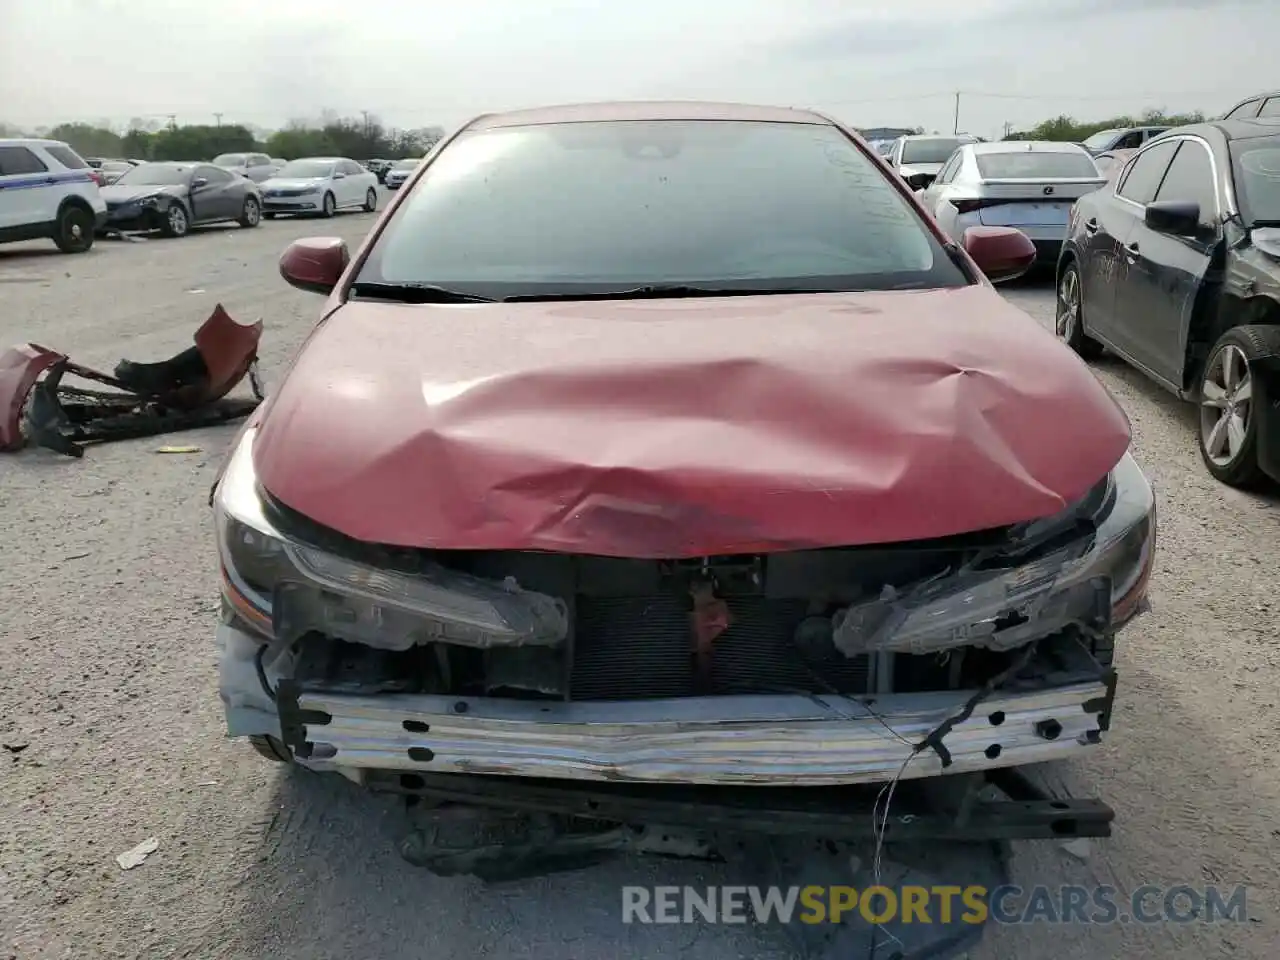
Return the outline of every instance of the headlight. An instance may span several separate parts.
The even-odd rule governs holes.
[[[139,206],[156,206],[160,199],[156,196],[148,196],[135,201]]]
[[[851,606],[836,616],[833,640],[848,657],[878,651],[921,654],[970,644],[997,650],[1011,649],[1070,624],[1104,616],[1115,629],[1145,609],[1148,583],[1154,558],[1156,516],[1153,491],[1133,459],[1126,453],[1103,487],[1057,516],[1025,525],[1020,532],[1024,538],[1047,539],[1055,527],[1069,528],[1098,496],[1092,536],[1077,536],[1027,562],[1012,561],[997,570],[978,565],[951,571],[902,592],[887,586],[878,599]]]
[[[525,645],[556,646],[568,633],[567,606],[562,600],[520,588],[513,577],[501,583],[470,576],[427,563],[409,572],[358,562],[288,535],[272,520],[258,490],[251,456],[256,430],[248,430],[231,456],[215,490],[214,503],[224,599],[237,616],[266,637],[290,641],[312,630],[381,649],[405,650],[417,644],[440,641],[482,648]]]

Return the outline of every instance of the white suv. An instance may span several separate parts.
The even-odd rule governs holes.
[[[0,139],[0,243],[50,237],[62,252],[81,253],[92,248],[95,233],[106,224],[107,210],[89,166],[67,143],[38,139]]]

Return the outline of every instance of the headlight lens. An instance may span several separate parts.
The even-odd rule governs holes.
[[[1093,538],[1080,537],[1029,562],[997,570],[977,569],[954,571],[900,593],[887,586],[879,599],[851,606],[836,617],[834,642],[849,657],[876,651],[921,654],[970,644],[998,650],[1015,648],[1033,638],[1090,616],[1098,607],[1098,589],[1108,589],[1110,623],[1116,628],[1144,610],[1155,545],[1155,505],[1151,488],[1135,462],[1127,453],[1111,474]],[[1025,526],[1023,536],[1041,533],[1054,525],[1070,521],[1095,493],[1058,516]]]
[[[257,430],[248,430],[232,454],[215,491],[214,501],[225,601],[241,618],[267,637],[290,639],[312,630],[383,649],[402,649],[439,640],[476,647],[535,645],[554,647],[568,635],[568,608],[561,599],[521,589],[512,577],[501,584],[427,564],[412,573],[364,564],[289,537],[278,528],[264,508],[252,464],[252,445]]]

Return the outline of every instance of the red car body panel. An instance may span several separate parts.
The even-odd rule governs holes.
[[[253,451],[259,480],[272,497],[318,523],[365,542],[425,548],[537,550],[641,558],[675,558],[907,541],[985,529],[1053,514],[1083,494],[1120,460],[1131,439],[1125,415],[1082,362],[987,285],[944,290],[689,299],[434,306],[347,302],[318,325],[264,411]]]

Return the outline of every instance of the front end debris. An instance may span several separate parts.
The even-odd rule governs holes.
[[[41,446],[74,457],[83,457],[85,443],[137,438],[214,425],[248,416],[264,398],[256,368],[262,321],[247,326],[235,322],[220,304],[194,334],[194,345],[166,360],[150,364],[122,360],[110,375],[74,362],[65,354],[30,342],[0,353],[0,451],[15,451],[27,445]],[[251,398],[227,398],[227,394],[248,375],[255,395]],[[110,388],[106,390],[67,385],[63,380],[69,375]]]

